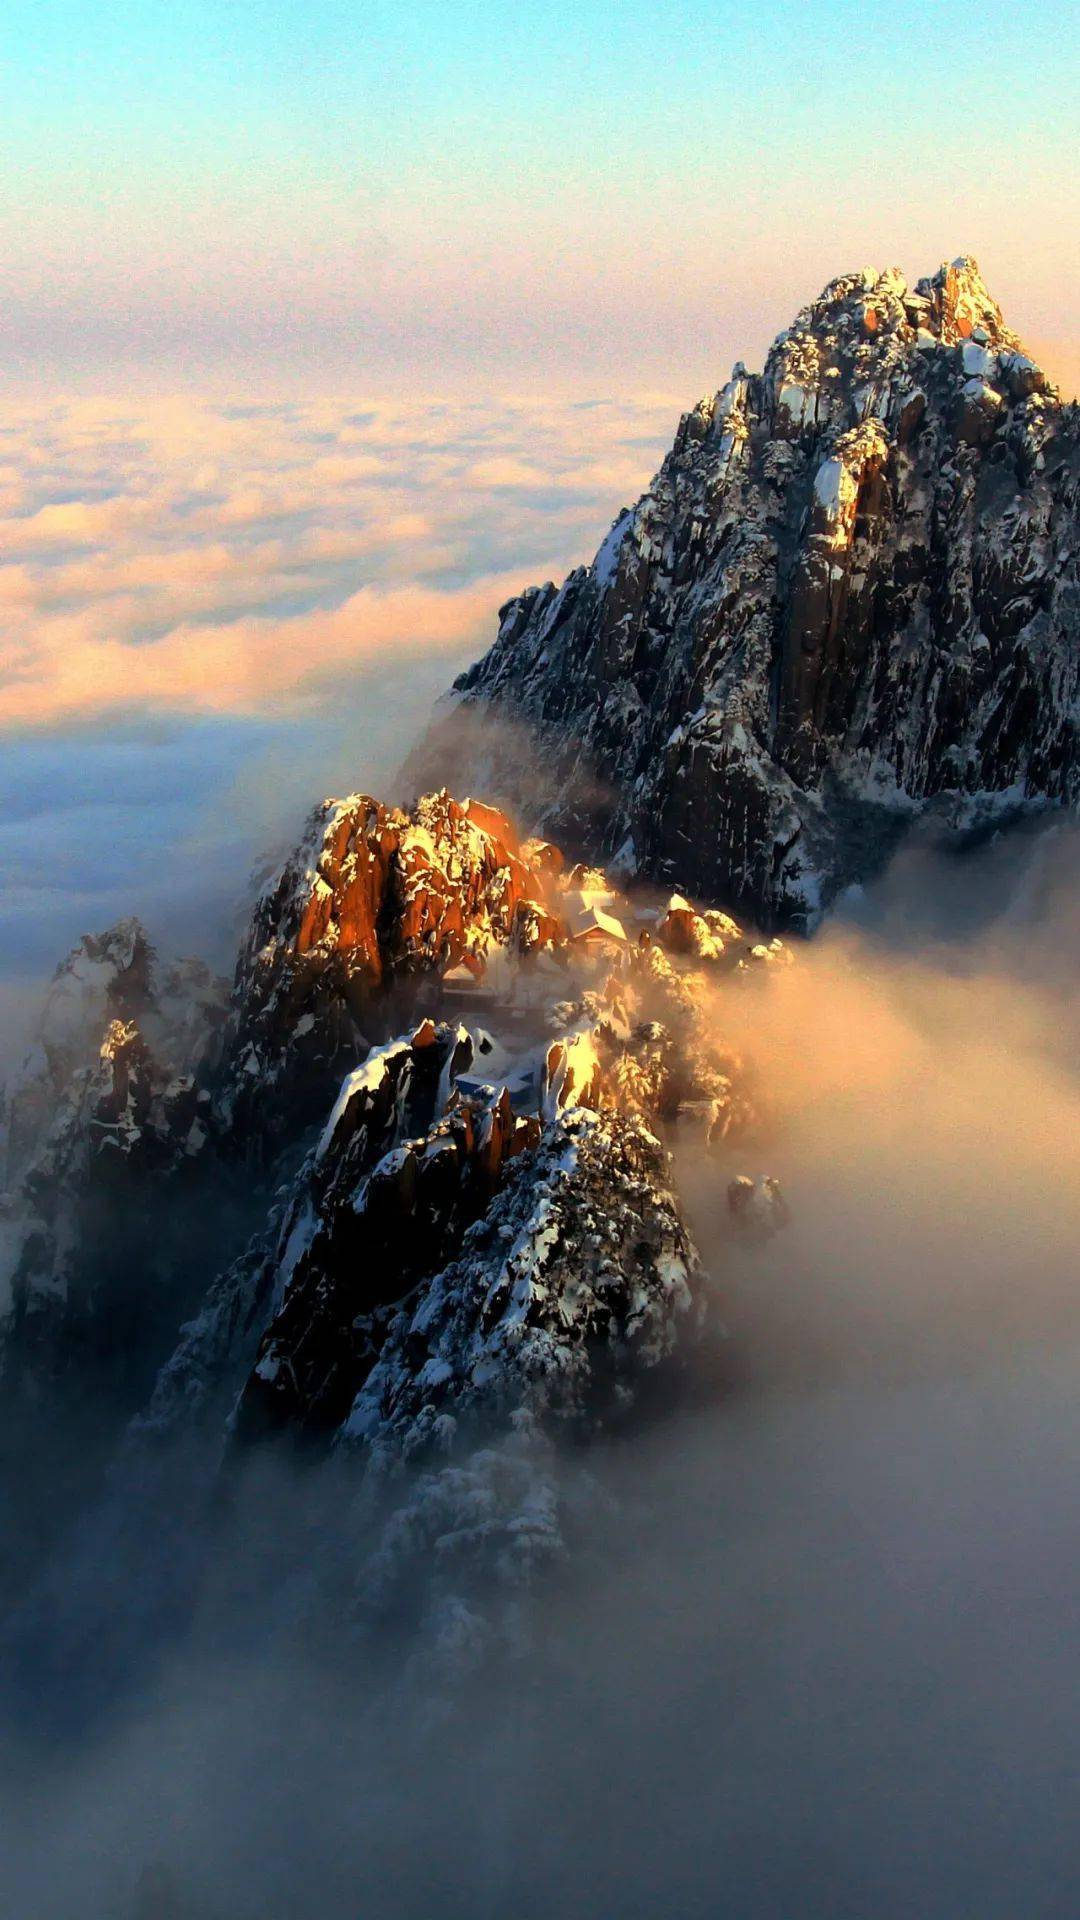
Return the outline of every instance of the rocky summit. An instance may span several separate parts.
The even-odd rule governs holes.
[[[559,1510],[545,1494],[542,1543],[522,1517],[537,1512],[536,1447],[558,1430],[585,1436],[624,1418],[645,1378],[686,1353],[711,1299],[671,1173],[676,1139],[728,1154],[755,1134],[755,1091],[716,1014],[727,996],[760,993],[792,957],[780,940],[762,941],[723,912],[636,888],[630,896],[600,869],[568,862],[552,842],[523,838],[495,807],[437,791],[403,811],[361,794],[325,802],[256,903],[230,992],[195,962],[163,962],[136,920],[83,941],[56,972],[33,1051],[10,1096],[1,1352],[4,1453],[34,1463],[23,1479],[45,1557],[102,1488],[110,1463],[198,1447],[203,1481],[188,1497],[208,1503],[220,1472],[276,1446],[351,1460],[359,1480],[426,1462],[443,1530],[468,1512],[492,1437],[507,1442],[492,1527],[543,1557],[559,1545]],[[731,1232],[761,1234],[782,1223],[782,1196],[746,1175],[732,1189]],[[62,1463],[75,1412],[94,1432],[73,1476]],[[161,1514],[140,1520],[152,1555],[161,1549]],[[385,1558],[360,1591],[367,1606],[386,1572]]]
[[[875,870],[913,819],[930,811],[957,830],[1075,798],[1078,648],[1075,531],[1078,421],[1005,325],[971,261],[961,260],[911,291],[896,272],[838,279],[775,343],[761,377],[737,367],[727,387],[686,416],[654,485],[612,528],[591,567],[517,598],[425,752],[482,747],[495,794],[514,792],[526,834],[499,805],[437,787],[403,808],[362,793],[325,801],[256,901],[230,988],[197,962],[164,960],[136,919],[81,941],[51,983],[34,1047],[6,1100],[5,1194],[0,1199],[0,1462],[31,1553],[3,1577],[35,1615],[34,1586],[117,1492],[138,1575],[116,1585],[140,1595],[157,1567],[178,1609],[177,1544],[257,1462],[333,1463],[365,1517],[326,1575],[341,1605],[341,1553],[353,1553],[347,1606],[356,1621],[420,1614],[451,1653],[484,1647],[514,1616],[497,1599],[565,1551],[562,1497],[546,1465],[556,1434],[582,1441],[615,1428],[678,1368],[725,1297],[724,1231],[752,1245],[786,1224],[785,1197],[769,1174],[741,1170],[770,1098],[727,1035],[753,1030],[793,960],[774,923],[809,928],[840,889]],[[674,1148],[687,1143],[728,1202],[706,1274],[679,1195]],[[149,1466],[172,1461],[167,1498]]]
[[[458,707],[437,727],[428,764],[446,765],[481,714],[511,725],[509,750],[495,728],[485,735],[493,788],[534,812],[542,829],[622,868],[687,887],[772,925],[810,928],[841,889],[876,872],[915,818],[929,813],[951,832],[1076,799],[1080,604],[1077,591],[1077,497],[1080,421],[1007,326],[971,258],[961,257],[911,288],[899,272],[866,270],[835,279],[774,342],[761,375],[737,364],[728,383],[685,415],[659,473],[635,507],[621,512],[590,565],[509,601],[491,651],[457,681]],[[521,729],[534,747],[527,779]]]

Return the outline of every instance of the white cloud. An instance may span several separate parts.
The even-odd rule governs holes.
[[[113,710],[262,713],[331,697],[328,688],[356,669],[400,651],[481,649],[494,632],[495,608],[515,589],[589,558],[617,509],[644,486],[669,436],[676,410],[665,397],[589,403],[522,398],[487,402],[418,398],[233,405],[178,396],[140,402],[84,397],[9,414],[0,444],[0,728],[39,728]]]

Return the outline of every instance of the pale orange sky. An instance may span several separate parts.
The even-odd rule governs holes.
[[[735,356],[759,364],[770,338],[834,275],[862,265],[898,266],[913,279],[961,252],[973,252],[1012,325],[1075,385],[1080,278],[1076,103],[1080,90],[1075,13],[1063,0],[886,3],[882,0],[757,0],[752,8],[722,0],[581,0],[572,8],[540,0],[342,4],[155,0],[55,0],[47,7],[18,6],[0,77],[0,257],[4,258],[5,378],[10,390],[328,392],[605,394],[661,387],[688,399],[717,384]]]

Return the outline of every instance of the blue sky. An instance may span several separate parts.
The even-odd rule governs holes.
[[[961,250],[973,250],[1011,322],[1071,384],[1080,293],[1075,115],[1079,37],[1071,5],[806,3],[802,5],[598,4],[221,0],[0,0],[0,255],[4,262],[4,410],[0,417],[0,934],[0,977],[30,977],[77,936],[131,906],[212,948],[249,862],[323,791],[383,779],[421,709],[492,636],[495,608],[514,588],[589,558],[615,512],[647,482],[682,407],[717,386],[736,357],[759,363],[772,336],[833,274],[864,263],[898,264],[914,278]]]
[[[228,964],[253,865],[295,843],[307,810],[326,793],[363,788],[384,794],[437,697],[493,636],[498,606],[518,587],[590,557],[619,505],[640,493],[668,440],[683,397],[675,394],[577,402],[343,398],[273,404],[164,395],[11,402],[0,426],[0,1035],[0,1066],[39,982],[79,937],[136,910],[165,949],[197,951]]]
[[[492,366],[565,379],[659,363],[660,353],[697,362],[740,339],[752,346],[831,274],[866,259],[922,272],[961,248],[978,253],[989,279],[1039,337],[1051,338],[1078,285],[1066,238],[1078,224],[1072,135],[1078,76],[1075,10],[1060,4],[801,4],[516,4],[230,4],[54,4],[2,6],[0,233],[9,275],[9,341],[17,373],[75,378],[138,366],[190,378],[224,369],[315,384],[358,365],[390,381],[439,368],[466,382]]]

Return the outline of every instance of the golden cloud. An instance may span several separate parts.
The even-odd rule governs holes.
[[[588,405],[520,397],[491,404],[419,398],[248,405],[167,396],[140,403],[98,397],[27,408],[7,421],[0,489],[0,726],[37,727],[118,707],[245,712],[326,698],[330,683],[385,652],[480,649],[493,634],[496,608],[511,592],[589,558],[618,508],[645,485],[670,434],[673,414],[656,396]]]

